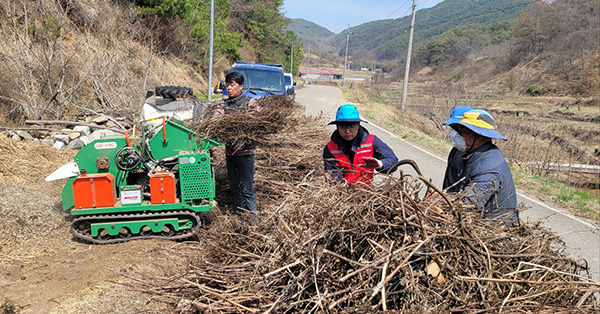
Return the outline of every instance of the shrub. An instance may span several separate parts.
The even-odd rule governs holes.
[[[547,92],[545,88],[540,86],[532,85],[527,88],[526,93],[532,96],[539,96],[543,95]]]

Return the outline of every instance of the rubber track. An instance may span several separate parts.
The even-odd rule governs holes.
[[[118,214],[81,216],[74,219],[71,225],[71,232],[75,237],[96,244],[110,244],[142,239],[154,239],[177,240],[188,238],[194,235],[192,230],[200,225],[201,221],[199,217],[195,212],[189,211],[163,211],[159,212],[155,212],[131,214]],[[171,236],[163,236],[159,234],[153,234],[145,236],[133,234],[128,238],[111,238],[104,240],[94,238],[90,235],[85,235],[78,232],[74,227],[79,222],[89,220],[91,233],[91,223],[114,221],[121,221],[145,219],[158,219],[188,216],[196,222],[192,227],[193,228],[183,230],[183,234]]]

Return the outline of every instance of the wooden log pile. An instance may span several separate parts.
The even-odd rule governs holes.
[[[597,312],[600,308],[597,298],[600,284],[589,278],[585,261],[573,260],[564,253],[564,244],[555,236],[535,225],[524,225],[506,228],[463,204],[460,196],[424,192],[434,188],[425,180],[402,173],[385,177],[379,185],[368,188],[335,184],[326,180],[322,168],[321,152],[328,135],[311,120],[298,118],[297,123],[264,136],[265,143],[280,143],[261,147],[257,154],[257,173],[255,186],[260,203],[257,223],[245,216],[222,215],[210,226],[199,233],[199,243],[179,246],[177,252],[189,257],[188,272],[168,278],[157,278],[146,289],[177,305],[180,312],[256,313],[305,312],[351,312],[398,311],[403,313],[420,312]]]

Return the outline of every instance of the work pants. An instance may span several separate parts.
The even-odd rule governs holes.
[[[254,155],[250,155],[236,156],[226,155],[226,160],[228,179],[232,198],[233,212],[237,214],[242,209],[246,209],[253,212],[256,211],[256,203],[255,192],[253,187],[254,175],[254,166],[255,162]]]

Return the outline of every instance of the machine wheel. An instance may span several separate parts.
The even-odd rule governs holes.
[[[152,231],[151,227],[146,225],[141,228],[139,234],[142,236],[147,236],[152,235],[153,231]]]
[[[110,238],[110,236],[107,230],[105,229],[100,229],[97,238],[100,240],[106,240]]]
[[[79,221],[81,222],[77,222],[73,227],[73,229],[82,234],[87,236],[91,235],[91,232],[90,223],[86,221]]]
[[[162,236],[166,237],[170,237],[174,235],[175,233],[175,231],[172,225],[168,224],[164,225],[166,226],[163,226],[161,233]]]
[[[121,228],[120,228],[118,236],[121,238],[126,239],[131,237],[132,235],[132,234],[129,228],[125,227]]]

